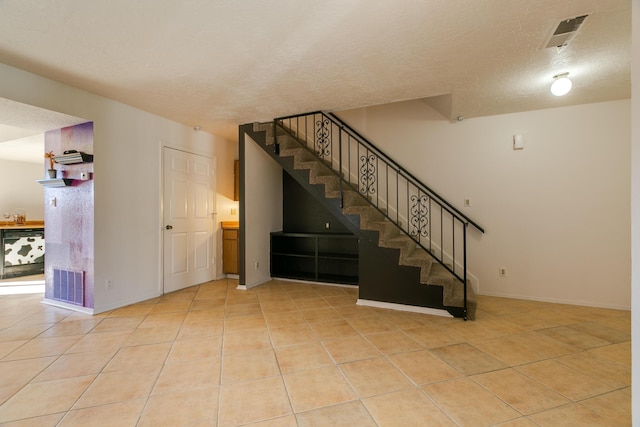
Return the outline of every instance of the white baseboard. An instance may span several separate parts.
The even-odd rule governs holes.
[[[52,300],[47,298],[43,298],[41,302],[43,304],[71,310],[74,311],[79,312],[90,315],[94,315],[94,310],[90,308],[78,306],[77,305],[65,303],[60,301]]]
[[[368,300],[358,299],[356,303],[358,305],[379,308],[410,312],[433,315],[444,317],[453,317],[448,311],[440,309],[436,309],[427,307],[415,306],[400,304],[376,301]]]

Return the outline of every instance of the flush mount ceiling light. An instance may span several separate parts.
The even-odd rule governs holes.
[[[550,91],[555,96],[562,96],[567,94],[571,90],[572,86],[572,81],[568,78],[569,72],[564,73],[553,76],[554,81],[551,86]]]

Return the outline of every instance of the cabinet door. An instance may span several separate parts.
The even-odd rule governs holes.
[[[223,273],[237,274],[239,273],[238,262],[238,242],[237,238],[238,232],[237,230],[223,230]]]

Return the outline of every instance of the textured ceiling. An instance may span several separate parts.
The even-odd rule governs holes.
[[[161,116],[235,140],[238,124],[315,110],[341,110],[424,97],[448,117],[474,117],[626,98],[630,98],[631,0],[268,0],[109,0],[0,0],[0,61],[143,109]],[[569,46],[560,50],[543,48],[561,19],[590,14]],[[555,98],[548,93],[553,74],[569,71],[575,87],[567,97]]]

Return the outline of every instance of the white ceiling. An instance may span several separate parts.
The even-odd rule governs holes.
[[[122,102],[170,119],[236,140],[238,124],[315,110],[340,110],[418,98],[431,102],[451,119],[461,115],[466,118],[618,99],[630,98],[631,0],[200,0],[1,0],[0,5],[0,61]],[[589,15],[570,45],[561,49],[543,47],[561,20],[585,14]],[[561,99],[548,94],[553,75],[568,71],[574,83],[574,91]]]

